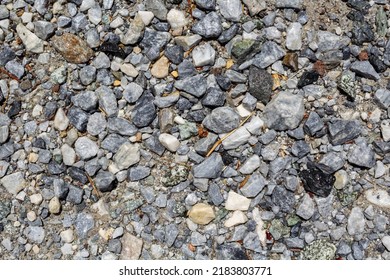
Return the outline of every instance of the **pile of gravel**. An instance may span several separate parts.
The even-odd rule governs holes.
[[[0,253],[2,259],[379,259],[390,259],[389,196],[390,132],[390,72],[389,5],[387,0],[320,1],[314,8],[310,0],[114,0],[2,0],[0,6]]]

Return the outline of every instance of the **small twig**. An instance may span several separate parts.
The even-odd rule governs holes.
[[[87,174],[86,175],[94,191],[98,198],[102,197],[101,196],[101,193],[100,193],[91,177]]]
[[[237,128],[233,130],[217,141],[207,154],[206,157],[209,157],[214,150],[227,138],[231,135],[239,128],[245,124],[248,120],[248,119],[254,115],[254,113],[253,111],[250,115],[245,118]]]
[[[20,81],[18,77],[8,71],[3,68],[0,67],[0,72],[7,75],[8,77],[15,80]]]

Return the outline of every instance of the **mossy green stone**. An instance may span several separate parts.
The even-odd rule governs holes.
[[[387,22],[387,17],[383,7],[380,7],[377,12],[376,15],[376,30],[378,35],[382,37],[386,35],[388,27]]]
[[[269,229],[270,234],[272,235],[275,240],[278,240],[285,235],[288,235],[290,231],[289,227],[285,226],[281,220],[277,219],[278,220],[273,220]]]
[[[305,260],[332,260],[335,258],[336,246],[326,240],[322,239],[321,240],[317,240],[312,243],[303,250],[302,253],[301,258]]]
[[[232,49],[232,54],[238,61],[242,61],[249,56],[256,53],[260,51],[261,46],[261,42],[259,41],[252,40],[248,39],[244,39],[244,40],[234,43]]]

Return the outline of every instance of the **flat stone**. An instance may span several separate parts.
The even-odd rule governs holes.
[[[220,12],[225,19],[229,21],[238,22],[240,19],[242,15],[242,5],[240,0],[219,0],[217,1],[219,6]]]
[[[317,37],[318,41],[317,43],[318,47],[317,51],[320,52],[326,52],[328,51],[341,49],[349,45],[350,41],[351,41],[350,38],[346,37],[347,36],[341,37],[333,33],[327,31],[323,31],[319,30],[317,33]]]
[[[123,144],[122,144],[118,150],[114,157],[114,161],[120,171],[128,168],[133,165],[139,162],[140,158],[140,148],[138,144],[132,144],[127,142]]]
[[[276,186],[273,191],[272,194],[271,198],[274,205],[279,206],[280,210],[283,212],[287,213],[291,213],[296,202],[296,200],[293,192],[289,191],[285,188],[281,186]]]
[[[305,194],[301,203],[298,207],[296,214],[300,217],[306,220],[310,219],[313,215],[315,211],[315,205],[313,200],[310,196],[309,194]]]
[[[121,38],[121,42],[126,45],[132,44],[131,45],[138,43],[141,39],[142,38],[145,27],[145,23],[144,22],[139,14],[137,14],[131,22],[128,30],[125,35]]]
[[[268,41],[263,44],[261,52],[257,55],[255,57],[253,61],[253,65],[259,68],[263,69],[284,57],[286,53],[279,45],[272,41]]]
[[[321,131],[324,126],[324,123],[319,115],[315,112],[311,112],[305,123],[303,127],[304,131],[311,136],[315,136],[316,133],[320,131]]]
[[[43,53],[44,49],[43,40],[42,40],[24,26],[24,25],[20,23],[16,26],[16,30],[20,39],[21,39],[27,51],[34,53]]]
[[[206,225],[210,223],[214,218],[215,220],[215,214],[213,209],[211,206],[204,203],[198,203],[193,206],[188,213],[188,216],[194,223],[202,225]]]
[[[256,98],[256,99],[264,104],[267,104],[271,98],[272,93],[273,81],[271,74],[269,74],[266,70],[260,69],[254,66],[251,66],[249,70],[249,90],[250,94]]]
[[[304,108],[303,97],[298,95],[294,95],[288,92],[281,92],[267,104],[264,111],[265,117],[265,122],[268,127],[280,131],[287,130],[296,128],[299,124],[303,118],[305,109]]]
[[[156,108],[153,102],[154,98],[150,93],[146,94],[145,94],[139,99],[134,108],[131,115],[133,124],[138,127],[143,127],[147,126],[154,120],[157,115]]]
[[[216,53],[214,49],[209,43],[205,43],[205,44],[195,47],[192,52],[192,56],[194,64],[195,67],[199,67],[209,65],[213,65],[215,60],[215,57]]]
[[[194,96],[199,98],[200,97],[206,92],[207,86],[206,80],[204,76],[199,74],[194,76],[185,78],[186,79],[176,81],[174,85],[178,90],[182,90]]]
[[[39,38],[43,40],[47,40],[50,36],[54,34],[55,28],[54,30],[54,26],[51,22],[43,21],[38,21],[34,22],[34,29],[35,33]]]
[[[105,86],[100,86],[96,91],[97,96],[99,99],[99,107],[102,108],[109,118],[111,116],[116,116],[118,113],[117,102],[116,97],[114,93],[110,88]]]
[[[132,181],[138,181],[143,179],[150,175],[151,170],[150,169],[150,168],[143,166],[137,166],[129,169],[129,173],[128,176],[131,182]]]
[[[100,134],[105,130],[107,126],[107,122],[103,114],[101,113],[95,113],[91,115],[90,114],[87,125],[87,130],[91,135],[96,136]]]
[[[193,171],[194,177],[199,178],[217,178],[221,175],[224,165],[221,155],[218,153],[212,153],[210,157],[206,158],[203,162],[193,167]]]
[[[71,99],[74,105],[84,110],[85,111],[92,111],[96,109],[97,107],[98,102],[98,98],[95,92],[91,91],[85,91],[73,96],[72,97]],[[89,67],[87,66],[82,69]],[[86,69],[90,72],[91,70]]]
[[[146,10],[152,12],[156,18],[157,17],[160,20],[164,21],[168,19],[167,18],[168,11],[163,1],[159,0],[146,0],[144,4],[145,4]]]
[[[352,164],[362,167],[370,168],[374,167],[375,163],[375,154],[373,150],[366,144],[362,143],[358,145],[354,145],[348,154],[348,161]]]
[[[334,119],[335,120],[331,120],[328,124],[328,128],[330,141],[333,145],[340,145],[352,140],[359,136],[361,132],[361,126],[358,121],[354,120],[350,120]]]
[[[224,226],[227,227],[231,227],[242,224],[246,223],[248,220],[248,219],[245,213],[241,211],[237,210],[235,211],[234,211],[232,215],[224,222]]]
[[[174,136],[166,133],[163,133],[159,135],[159,140],[163,146],[172,152],[176,152],[179,147],[180,147],[180,143],[178,139]]]
[[[87,237],[90,230],[92,230],[94,227],[95,222],[94,221],[93,217],[91,214],[83,213],[79,213],[76,218],[75,223],[74,223],[76,231],[80,239],[83,239]]]
[[[245,163],[239,168],[240,173],[245,174],[252,174],[256,169],[260,167],[260,158],[257,154],[253,155],[245,161]]]
[[[338,154],[334,152],[329,152],[321,158],[322,159],[318,162],[317,167],[323,171],[329,174],[331,174],[335,172],[343,167],[345,163],[344,159]]]
[[[41,244],[44,240],[46,236],[46,232],[42,227],[38,226],[28,226],[24,231],[25,236],[27,237],[30,242],[38,244]]]
[[[257,196],[263,189],[266,186],[267,182],[264,177],[260,174],[255,173],[251,175],[251,176],[244,186],[240,189],[240,191],[245,197],[249,197],[251,198]]]
[[[135,103],[141,96],[143,92],[143,88],[139,85],[133,82],[127,84],[125,88],[124,87],[123,95],[126,101],[132,104],[133,103]]]
[[[216,142],[218,138],[218,136],[217,135],[212,133],[208,133],[207,137],[201,139],[195,143],[194,148],[196,152],[202,156],[206,156],[206,155],[208,152]]]
[[[390,195],[385,190],[379,189],[370,189],[365,192],[365,196],[368,201],[373,204],[380,207],[386,208],[390,208]]]
[[[75,143],[75,150],[78,155],[84,160],[87,160],[92,158],[96,156],[99,149],[98,145],[93,141],[88,138],[89,137],[84,136],[77,139]]]
[[[362,209],[358,207],[354,207],[351,212],[348,218],[347,230],[350,235],[358,235],[363,233],[366,224],[364,216]]]
[[[54,36],[52,40],[52,44],[54,47],[68,62],[78,64],[85,63],[90,60],[94,53],[91,48],[87,44],[87,43],[75,35],[69,33],[65,33],[60,36]]]
[[[198,44],[202,39],[203,38],[199,35],[195,34],[196,35],[182,36],[178,36],[174,38],[175,42],[178,46],[183,48],[184,51],[187,51]],[[166,55],[172,62],[176,64],[181,63],[181,61],[176,61],[179,63],[176,63],[169,58],[167,54]],[[168,49],[164,51],[167,52],[168,50]]]
[[[59,214],[61,211],[61,205],[60,201],[58,197],[54,197],[50,200],[49,205],[49,212],[53,214]]]
[[[225,150],[229,150],[234,149],[247,143],[251,135],[245,127],[240,127],[235,131],[228,137],[222,141],[222,144]],[[221,139],[226,135],[222,134],[221,133],[220,137]]]
[[[381,242],[382,240],[382,243],[389,252],[390,250],[390,237],[389,235],[385,235],[387,236],[382,237]]]
[[[387,110],[390,106],[390,90],[384,89],[378,89],[375,93],[374,99],[381,108]]]
[[[228,210],[239,210],[244,211],[248,210],[251,202],[251,199],[249,199],[233,191],[229,191],[227,199],[225,203],[225,208]]]
[[[81,132],[85,132],[87,129],[87,125],[89,116],[86,112],[81,109],[77,107],[73,106],[68,112],[67,117],[69,120],[70,124],[72,124],[77,130]]]
[[[375,70],[373,66],[367,61],[357,61],[353,63],[352,62],[350,69],[352,71],[356,73],[356,74],[368,79],[377,80],[381,77],[380,76]]]
[[[201,9],[208,10],[215,10],[216,6],[216,0],[195,0],[196,5]]]
[[[297,22],[294,22],[290,24],[287,30],[286,44],[286,48],[293,51],[300,50],[302,46],[302,26],[301,24]]]
[[[226,133],[231,131],[239,126],[240,117],[239,116],[235,111],[235,110],[229,107],[221,107],[213,110],[210,114],[206,116],[202,123],[207,129],[211,130],[216,133]]]
[[[26,185],[27,182],[25,181],[24,176],[22,172],[16,172],[3,177],[0,181],[2,186],[11,194],[15,196],[22,190],[23,190]]]
[[[66,115],[63,109],[61,108],[59,108],[56,113],[55,117],[54,118],[54,126],[57,130],[61,131],[66,130],[69,124],[69,120]]]

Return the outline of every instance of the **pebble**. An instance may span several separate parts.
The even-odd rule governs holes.
[[[138,13],[131,22],[128,30],[126,34],[121,38],[121,42],[126,45],[131,45],[135,44],[142,39],[143,33],[145,28],[145,24],[140,15]]]
[[[292,23],[291,23],[287,30],[286,44],[286,48],[293,51],[300,50],[302,46],[302,26],[300,23],[296,22]]]
[[[143,240],[131,234],[126,232],[123,236],[121,240],[122,244],[122,248],[120,258],[122,260],[138,260],[141,254],[143,246]]]
[[[87,160],[92,158],[96,156],[98,152],[99,148],[97,144],[95,142],[84,136],[77,139],[75,143],[75,148],[76,154],[80,156],[82,159]]]
[[[182,90],[196,97],[201,97],[206,92],[207,86],[206,79],[201,75],[199,74],[192,77],[188,77],[182,80],[176,81],[174,85],[178,90]]]
[[[246,5],[249,11],[250,16],[254,16],[256,15],[267,8],[267,7],[266,3],[260,0],[243,0],[242,2]]]
[[[66,61],[77,64],[87,62],[94,54],[85,41],[84,41],[75,35],[69,33],[65,33],[60,36],[54,36],[52,40],[53,47],[63,56]]]
[[[390,250],[390,236],[386,235],[388,236],[385,236],[381,239],[382,243],[389,252]]]
[[[237,210],[235,211],[234,211],[232,215],[224,222],[224,226],[227,227],[231,227],[242,224],[246,223],[248,220],[248,219],[245,213],[241,211]]]
[[[192,52],[192,56],[195,68],[196,67],[197,67],[209,65],[213,65],[215,60],[216,53],[213,47],[208,43],[201,45],[194,48]]]
[[[313,215],[315,211],[315,206],[314,202],[310,196],[309,194],[305,194],[301,203],[298,207],[296,213],[298,216],[306,220],[310,219]]]
[[[114,175],[110,172],[100,170],[97,174],[94,180],[96,186],[99,191],[104,192],[112,191],[115,187],[116,186],[115,182],[116,180]]]
[[[140,148],[138,144],[133,144],[126,142],[119,147],[119,148],[117,152],[114,157],[114,161],[117,166],[119,170],[124,170],[137,163],[140,161]]]
[[[216,12],[210,12],[204,17],[199,21],[193,25],[192,30],[195,33],[205,38],[209,39],[218,38],[220,34],[221,35],[223,28],[222,30],[222,25],[220,17]]]
[[[363,143],[358,145],[354,145],[348,154],[348,161],[353,164],[362,167],[370,168],[375,166],[375,153],[367,144]]]
[[[180,142],[175,136],[165,133],[163,133],[159,135],[159,140],[162,145],[167,149],[172,152],[176,152],[180,146]]]
[[[87,237],[88,235],[89,231],[93,229],[95,223],[92,215],[84,213],[79,213],[76,218],[74,225],[79,238],[83,239]]]
[[[210,223],[211,221],[215,219],[215,215],[214,211],[212,207],[204,203],[197,203],[192,207],[188,213],[188,216],[194,223],[202,225],[206,225]]]
[[[260,167],[260,162],[261,164],[260,157],[257,155],[252,155],[251,157],[246,160],[239,170],[241,174],[252,174],[256,169]]]
[[[59,214],[61,211],[61,205],[58,197],[54,197],[50,200],[49,205],[49,212],[53,214]]]
[[[151,74],[155,77],[161,79],[167,77],[169,73],[169,60],[164,56],[163,56],[158,60],[156,61],[151,70]]]
[[[247,211],[249,208],[251,201],[251,199],[249,199],[233,191],[229,191],[227,199],[225,203],[225,208],[228,210],[236,210]]]
[[[356,74],[368,79],[377,80],[380,78],[379,74],[375,71],[374,67],[367,61],[357,61],[353,63],[352,62],[350,69],[352,71],[356,73]]]
[[[282,58],[286,55],[286,53],[279,45],[274,42],[270,41],[268,41],[263,44],[261,52],[254,57],[253,61],[253,65],[259,68],[263,69],[269,66]]]
[[[36,35],[26,28],[23,24],[19,23],[16,27],[16,32],[17,30],[18,35],[22,41],[24,46],[25,46],[27,51],[34,53],[42,53],[44,52],[44,48],[43,41],[36,36],[38,35]]]
[[[15,196],[22,190],[25,188],[27,182],[26,181],[22,172],[17,172],[7,175],[0,179],[1,184],[6,190],[6,191]]]
[[[222,141],[223,146],[225,150],[229,150],[234,149],[248,142],[249,139],[251,135],[245,127],[239,127],[238,129],[234,131],[231,135]],[[220,138],[222,139],[226,135],[221,133]]]
[[[348,218],[347,230],[349,234],[353,236],[356,235],[363,234],[366,223],[362,209],[358,207],[354,207],[351,212]]]
[[[359,136],[361,132],[361,127],[358,121],[352,120],[351,121],[347,120],[337,119],[333,119],[335,120],[331,120],[328,126],[330,141],[333,145],[340,145],[352,140]]]
[[[267,104],[271,98],[272,93],[273,81],[271,74],[269,74],[266,70],[260,69],[254,66],[251,66],[249,70],[249,76],[248,80],[249,84],[249,91],[256,99],[264,104]]]
[[[385,191],[381,189],[370,189],[365,192],[365,196],[367,200],[371,203],[380,207],[389,208],[390,206],[390,195]]]
[[[217,3],[218,1],[219,8],[222,15],[226,20],[235,22],[239,21],[242,15],[242,4],[240,0],[218,0]]]
[[[240,189],[240,191],[245,197],[249,197],[251,198],[257,196],[263,189],[266,186],[267,182],[264,177],[260,174],[253,173],[249,178],[245,185]]]
[[[202,123],[207,129],[211,130],[216,133],[226,133],[231,131],[239,126],[240,117],[235,111],[235,110],[229,107],[220,107],[212,110],[211,114],[206,116]]]
[[[174,9],[172,9],[168,12],[167,16],[167,20],[170,25],[172,29],[177,29],[185,27],[187,24],[187,20],[184,13],[182,11]]]

